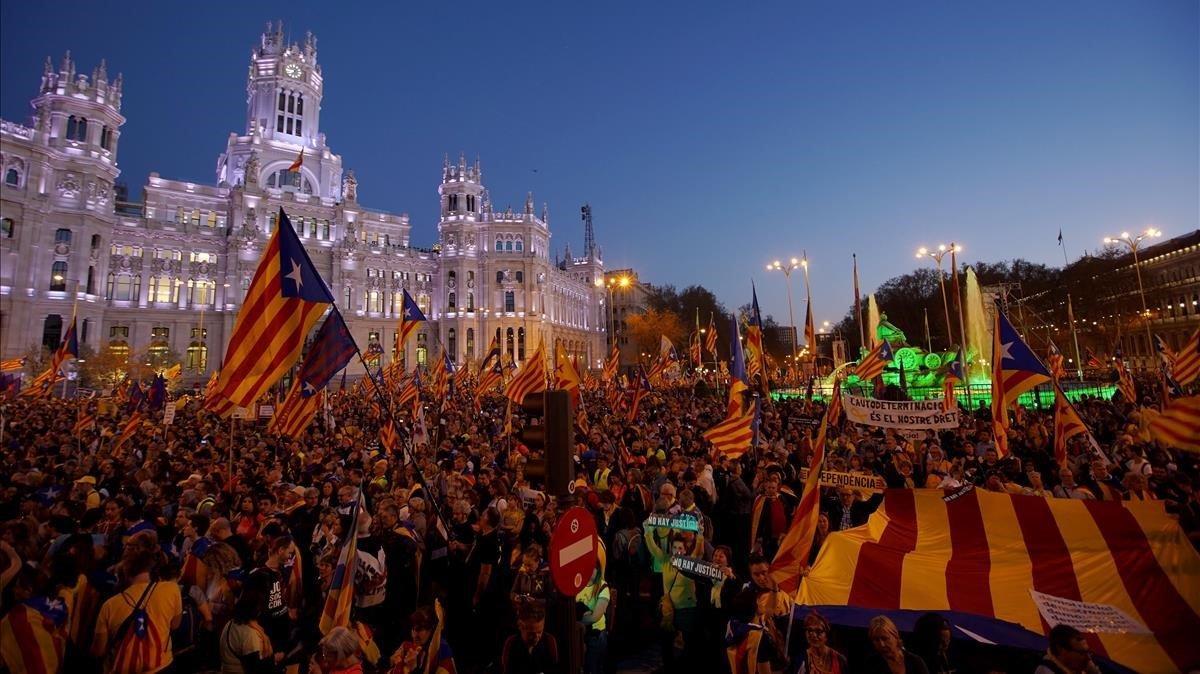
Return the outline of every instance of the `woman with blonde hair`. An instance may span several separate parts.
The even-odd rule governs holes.
[[[868,627],[868,637],[875,651],[867,660],[863,671],[872,674],[930,674],[922,659],[906,651],[895,623],[884,614],[871,618]]]

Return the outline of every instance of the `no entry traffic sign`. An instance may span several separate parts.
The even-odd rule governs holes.
[[[550,569],[552,578],[557,589],[568,597],[574,597],[585,586],[592,576],[597,558],[597,532],[593,518],[587,510],[581,507],[574,507],[566,511],[559,521],[550,541]]]

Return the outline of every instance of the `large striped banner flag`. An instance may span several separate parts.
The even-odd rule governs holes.
[[[869,610],[960,611],[1014,623],[1041,635],[1052,627],[1042,616],[1031,590],[1067,602],[1082,602],[1087,610],[1122,613],[1144,628],[1119,633],[1103,626],[1086,634],[1093,651],[1139,672],[1189,671],[1200,664],[1200,557],[1178,524],[1157,500],[1117,502],[1048,498],[969,489],[952,492],[921,490],[887,490],[884,502],[864,526],[830,534],[802,585],[797,603],[812,606],[851,606]]]
[[[334,302],[334,298],[313,264],[287,216],[281,207],[276,229],[267,244],[237,316],[221,369],[215,398],[205,404],[211,409],[226,413],[228,407],[220,399],[237,406],[250,407],[295,364],[311,328]]]
[[[770,573],[780,590],[793,596],[800,588],[803,569],[807,567],[815,534],[817,530],[820,512],[820,474],[825,458],[825,442],[829,423],[835,423],[841,410],[840,399],[840,383],[835,381],[831,401],[822,420],[813,448],[808,474],[799,504],[793,514],[791,525],[781,540],[778,550],[770,565]]]

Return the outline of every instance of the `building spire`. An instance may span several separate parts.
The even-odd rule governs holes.
[[[527,193],[527,198],[525,204],[525,214],[533,216],[534,211],[534,204],[533,195],[531,191]]]

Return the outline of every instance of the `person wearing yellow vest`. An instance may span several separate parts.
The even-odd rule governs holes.
[[[610,588],[604,579],[603,560],[603,546],[600,546],[600,555],[592,577],[589,582],[576,596],[576,602],[586,608],[579,620],[585,626],[584,674],[599,674],[603,673],[608,639],[606,614],[611,598]]]
[[[604,491],[609,489],[608,479],[612,471],[609,465],[609,458],[603,454],[597,457],[596,463],[597,467],[593,474],[593,483],[595,491]]]

